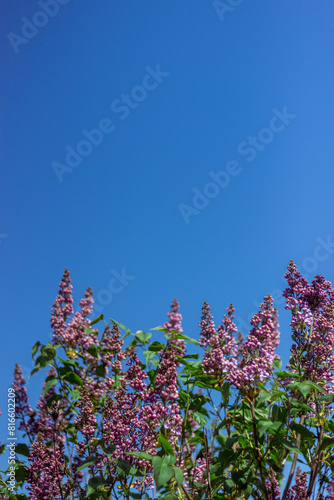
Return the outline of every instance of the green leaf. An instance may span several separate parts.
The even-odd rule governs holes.
[[[148,363],[155,357],[156,353],[148,350],[147,350],[143,352],[144,355],[147,363]]]
[[[75,402],[76,401],[81,397],[81,395],[80,391],[79,391],[75,389],[74,390],[70,390],[70,394],[71,394]]]
[[[294,398],[291,402],[294,407],[299,409],[301,408],[307,410],[312,413],[316,414],[319,418],[320,417],[319,413],[316,410],[309,406],[295,399]]]
[[[99,477],[94,477],[89,480],[88,483],[87,493],[88,495],[92,493],[100,486],[112,484],[114,482],[111,480],[106,480],[102,477],[101,476]],[[96,498],[101,498],[100,493],[97,497],[93,497]]]
[[[238,442],[240,443],[243,448],[249,448],[250,446],[250,441],[243,435],[238,438]]]
[[[280,391],[271,391],[272,401],[277,401],[279,399],[284,400],[288,399],[287,398],[286,392]]]
[[[179,390],[179,399],[181,404],[185,407],[187,406],[187,402],[189,401],[190,397],[190,395],[186,392],[182,390]]]
[[[181,487],[183,483],[184,479],[182,469],[178,467],[174,467],[174,473],[176,481],[177,481],[178,487]]]
[[[307,381],[305,381],[298,384],[295,384],[295,386],[303,395],[306,398],[308,394],[309,394],[312,388],[310,383]]]
[[[199,357],[199,354],[188,354],[190,355],[186,355],[185,354],[184,359],[197,359],[198,361]]]
[[[332,437],[326,436],[324,437],[319,449],[319,452],[329,447],[330,446],[332,447],[334,444],[334,438]]]
[[[58,359],[63,362],[63,364],[69,365],[72,366],[77,366],[78,363],[76,361],[69,359],[67,359],[65,360],[58,356],[57,357]]]
[[[174,473],[173,467],[170,466],[166,464],[160,456],[156,456],[152,458],[152,463],[154,471],[154,479],[158,490],[162,488],[164,486],[166,486],[170,479],[173,477]]]
[[[136,332],[134,336],[140,342],[144,344],[148,343],[153,334],[149,333],[146,333],[140,330]]]
[[[50,396],[46,402],[48,408],[50,408],[53,402],[57,402],[62,400],[63,398],[60,394],[54,393],[51,397]]]
[[[109,457],[113,454],[116,449],[116,445],[110,445],[106,447],[101,441],[100,446],[101,448],[104,453]]]
[[[238,443],[238,438],[236,437],[230,437],[226,439],[226,448],[228,449],[232,449],[232,447],[237,441]]]
[[[29,457],[30,453],[29,447],[26,444],[22,443],[17,443],[15,449],[15,453],[28,457]]]
[[[260,398],[261,402],[264,402],[268,400],[269,399],[271,399],[272,395],[270,392],[266,391],[267,392],[263,391],[260,394]]]
[[[38,340],[34,345],[32,349],[32,358],[34,361],[34,357],[36,353],[38,350],[39,346],[41,346],[41,344]]]
[[[176,456],[174,455],[164,455],[163,458],[163,463],[165,463],[167,465],[174,465],[176,462]]]
[[[131,332],[127,327],[122,324],[111,318],[109,318],[112,323],[115,324],[119,327],[126,332],[126,335],[121,338],[123,339],[127,337],[127,336],[131,334]]]
[[[96,345],[94,345],[90,346],[87,350],[87,352],[93,356],[94,357],[99,359],[99,354],[98,349]]]
[[[166,438],[160,434],[158,438],[158,439],[164,450],[168,455],[174,455],[174,450],[172,446]]]
[[[100,460],[100,457],[93,456],[89,456],[88,458],[81,462],[81,463],[76,472],[78,472],[87,467],[90,466],[96,462]]]
[[[230,393],[230,389],[231,385],[230,382],[226,381],[226,383],[225,381],[221,387],[221,392],[225,405],[228,405]]]
[[[298,447],[296,447],[294,443],[290,443],[287,439],[282,439],[281,443],[282,441],[283,446],[294,453],[300,454],[301,453]]]
[[[233,480],[232,482],[232,479],[227,479],[225,483],[229,488],[235,488],[235,484]]]
[[[16,463],[12,465],[15,467],[15,479],[18,483],[21,482],[23,483],[25,481],[26,477],[26,466],[24,462],[22,461],[19,462],[16,462]]]
[[[73,372],[69,371],[71,372],[67,372],[64,376],[63,374],[62,379],[67,381],[74,385],[78,385],[82,386],[83,385],[83,381],[78,375]]]
[[[177,339],[187,340],[191,343],[196,345],[200,345],[198,341],[187,336],[175,330],[169,333],[168,337],[170,340]],[[175,332],[176,334],[173,333]]]
[[[275,359],[272,364],[273,368],[276,370],[280,371],[282,366],[282,360],[280,359]]]
[[[165,349],[165,345],[160,343],[156,341],[151,344],[150,345],[148,349],[150,351],[158,352]]]
[[[128,474],[131,468],[131,464],[125,460],[121,458],[118,458],[116,463],[118,468],[126,474]]]
[[[96,336],[98,335],[98,331],[97,333],[94,329],[90,328],[86,328],[84,331],[84,333],[88,334],[92,334]]]
[[[198,412],[194,412],[192,415],[193,420],[194,420],[198,423],[200,427],[204,427],[207,423],[207,419],[206,418],[202,413]]]
[[[53,386],[57,384],[57,379],[53,377],[53,378],[50,379],[46,381],[46,383],[42,393],[43,398]]]
[[[306,438],[309,438],[314,439],[315,437],[315,435],[308,429],[302,425],[298,423],[294,422],[292,422],[290,428],[291,426],[291,429],[297,432],[302,436]]]
[[[157,327],[149,329],[151,330],[155,330],[160,331],[167,333],[168,331],[168,329],[164,327],[160,326]]]
[[[95,369],[96,375],[102,378],[105,378],[106,374],[106,370],[104,365],[98,365]]]
[[[126,452],[125,454],[137,457],[148,461],[153,461],[151,460],[155,457],[154,456],[149,454],[145,452]]]
[[[29,380],[31,376],[36,373],[42,369],[42,366],[38,365],[36,365],[34,369],[31,372],[28,378]]]
[[[95,319],[90,322],[90,325],[93,325],[104,319],[104,315],[102,314],[100,314],[100,315],[95,318]]]
[[[140,493],[129,492],[128,495],[132,498],[136,500],[142,500],[142,494]]]
[[[158,359],[154,358],[149,361],[155,366],[158,367],[160,366],[160,363]]]
[[[330,394],[327,394],[323,396],[321,396],[317,399],[320,401],[326,401],[332,403],[334,402],[334,393]]]
[[[327,394],[323,387],[322,387],[318,384],[314,383],[316,382],[309,381],[308,382],[311,386],[314,390],[315,389],[324,394]]]
[[[259,420],[258,424],[257,425],[260,437],[262,437],[267,431],[270,428],[274,425],[274,423],[268,420]]]
[[[299,378],[299,375],[297,374],[286,371],[282,371],[284,372],[280,372],[276,373],[277,376],[281,378]]]
[[[267,390],[265,386],[265,385],[258,381],[257,384],[260,389],[266,393],[269,393],[270,395],[270,391]]]
[[[44,357],[48,360],[54,359],[55,356],[57,351],[55,347],[49,342],[47,346],[43,345],[42,345],[41,349],[41,353],[43,357]]]

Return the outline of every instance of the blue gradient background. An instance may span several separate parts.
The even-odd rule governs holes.
[[[202,302],[209,301],[217,326],[230,302],[235,303],[238,327],[246,334],[249,317],[266,294],[273,291],[280,315],[281,343],[278,352],[286,363],[290,347],[289,315],[280,296],[285,286],[281,278],[291,257],[310,278],[320,273],[333,282],[334,247],[319,252],[319,240],[334,240],[333,214],[334,8],[332,0],[245,1],[219,17],[211,1],[144,0],[140,2],[71,0],[25,44],[20,42],[15,52],[7,33],[21,34],[24,15],[29,21],[40,8],[37,2],[1,1],[1,136],[1,209],[0,240],[1,270],[1,356],[0,433],[2,442],[6,437],[7,388],[12,384],[15,361],[22,366],[26,378],[32,369],[31,346],[38,340],[46,344],[50,337],[50,313],[65,266],[70,269],[76,305],[89,285],[102,298],[114,271],[135,277],[118,293],[110,293],[102,312],[135,330],[147,330],[164,322],[173,297],[180,301],[184,332],[198,339]],[[75,148],[84,137],[81,131],[95,129],[103,118],[111,119],[116,128],[59,182],[51,163],[64,163],[66,145]],[[242,170],[186,224],[180,212],[180,204],[192,206],[195,188],[202,192],[211,180],[209,173],[223,171],[230,160],[237,160]],[[148,65],[153,69],[158,65],[168,76],[122,120],[109,106],[142,83]],[[269,125],[274,109],[284,110],[296,117],[248,162],[249,155],[239,153],[240,144]],[[30,379],[27,386],[32,405],[36,404],[44,377],[39,374]]]

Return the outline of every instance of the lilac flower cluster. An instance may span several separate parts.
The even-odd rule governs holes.
[[[289,286],[283,293],[286,298],[286,309],[290,310],[292,314],[291,326],[295,343],[292,347],[291,352],[290,364],[292,368],[298,365],[304,370],[305,378],[321,384],[329,392],[334,392],[334,375],[333,377],[334,363],[333,347],[334,343],[334,291],[330,282],[318,274],[310,283],[297,271],[297,267],[292,259],[287,267],[288,271],[285,275]]]
[[[277,309],[273,307],[273,299],[269,293],[260,306],[260,311],[251,318],[251,324],[253,327],[250,331],[247,339],[239,348],[239,353],[241,358],[237,375],[237,382],[235,385],[239,388],[249,387],[256,386],[256,381],[264,382],[268,380],[273,370],[272,365],[274,360],[278,358],[275,351],[279,344],[279,336],[277,316]]]
[[[34,500],[48,500],[51,498],[57,500],[62,498],[60,488],[60,484],[64,476],[64,460],[63,447],[59,447],[55,451],[53,448],[47,447],[44,441],[44,438],[40,432],[37,438],[32,445],[32,451],[29,457],[30,466],[27,470],[27,480],[30,485],[26,488],[30,491],[29,499]]]
[[[213,377],[221,380],[225,379],[236,382],[237,360],[236,361],[237,347],[233,335],[237,330],[233,322],[234,314],[233,316],[234,309],[231,303],[229,307],[222,323],[218,328],[216,332],[212,316],[210,312],[210,308],[205,301],[202,308],[202,317],[199,325],[202,329],[199,344],[207,349],[203,361],[203,369],[205,373]]]
[[[16,402],[16,416],[21,420],[19,426],[19,430],[28,430],[29,428],[25,420],[26,415],[32,414],[32,409],[28,402],[27,390],[25,386],[26,382],[23,376],[23,373],[19,365],[16,362],[14,373],[14,381],[12,385],[15,392]]]
[[[85,329],[89,328],[90,324],[90,320],[86,319],[87,315],[91,314],[93,309],[93,293],[90,287],[85,292],[85,298],[78,303],[82,311],[77,311],[67,325],[67,320],[73,313],[73,307],[72,288],[69,270],[66,268],[59,286],[59,293],[53,305],[51,319],[51,326],[53,329],[53,345],[60,345],[66,349],[80,349],[81,353],[86,355],[90,361],[94,361],[88,352],[87,354],[87,349],[96,343],[96,336],[92,333],[85,332]]]
[[[76,428],[79,429],[82,434],[87,437],[93,437],[97,426],[97,420],[94,414],[94,406],[89,395],[88,390],[84,387],[81,393],[81,398],[76,405],[80,408],[80,415],[77,416],[74,421]]]
[[[277,357],[275,350],[279,343],[279,336],[277,316],[277,310],[272,307],[273,303],[272,297],[268,294],[260,306],[260,310],[251,320],[252,328],[246,341],[235,341],[234,335],[238,330],[233,322],[235,310],[232,303],[227,309],[227,314],[216,332],[212,316],[208,304],[204,303],[202,310],[203,314],[199,325],[202,329],[200,339],[200,345],[206,348],[203,364],[205,373],[221,380],[226,379],[237,388],[241,390],[255,386],[257,381],[265,382],[270,376],[272,372],[272,363]]]
[[[62,338],[63,333],[66,328],[66,318],[73,314],[73,308],[72,287],[71,283],[69,270],[66,268],[63,275],[63,278],[59,286],[59,293],[53,305],[52,311],[51,322],[51,326],[54,330],[54,334],[53,339],[55,343]]]
[[[266,481],[267,490],[269,493],[268,498],[269,496],[268,500],[281,500],[281,490],[279,486],[279,484],[277,480],[274,476],[272,469],[270,471],[270,480]]]
[[[46,441],[51,440],[54,434],[52,418],[50,414],[47,402],[55,393],[55,388],[52,386],[44,396],[41,395],[37,403],[37,411],[31,409],[30,405],[26,403],[28,401],[26,393],[25,381],[22,376],[22,372],[18,364],[15,368],[14,378],[16,375],[16,384],[20,385],[19,394],[23,404],[20,404],[17,413],[17,417],[21,420],[19,428],[20,430],[24,430],[31,443],[40,433],[44,437]],[[52,366],[48,372],[47,377],[54,376],[56,372]],[[43,388],[44,390],[46,384],[44,382]],[[15,387],[15,381],[12,386]]]
[[[302,472],[299,470],[296,476],[295,485],[289,491],[286,497],[286,500],[305,500],[307,497],[307,491],[308,487],[307,474],[306,472]]]
[[[182,316],[178,313],[179,307],[178,302],[174,300],[169,314],[169,322],[164,325],[172,335],[165,350],[161,354],[160,366],[157,371],[155,382],[155,387],[147,387],[147,374],[142,370],[140,361],[133,349],[127,349],[128,369],[125,375],[119,377],[119,385],[114,391],[114,399],[109,395],[103,413],[103,432],[105,442],[116,444],[116,449],[112,457],[120,457],[141,468],[145,467],[148,472],[152,471],[152,465],[146,460],[130,457],[126,453],[132,451],[144,450],[152,455],[156,455],[157,445],[157,434],[162,425],[168,433],[168,439],[174,447],[182,432],[182,420],[178,403],[177,378],[177,364],[176,355],[183,356],[185,347],[183,339],[174,339],[178,332],[182,332],[181,322]],[[153,478],[148,476],[145,480],[145,487],[153,488]],[[133,483],[139,490],[142,486],[141,481],[137,480]],[[119,355],[120,353],[115,344],[113,348]],[[117,366],[117,374],[121,367]],[[115,371],[116,366],[112,365]]]
[[[212,456],[211,452],[205,453],[204,451],[203,455],[197,458],[195,467],[192,467],[190,471],[190,477],[191,477],[193,481],[198,482],[204,485],[208,485],[208,480],[203,477],[208,468],[212,463]],[[189,491],[190,487],[191,481],[188,481],[187,490],[188,489]]]

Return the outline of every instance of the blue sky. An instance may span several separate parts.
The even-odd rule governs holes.
[[[2,330],[0,407],[5,415],[7,387],[11,386],[15,362],[21,365],[26,376],[32,369],[31,346],[38,340],[47,344],[50,332],[50,312],[65,267],[70,269],[76,305],[89,285],[94,289],[98,310],[135,330],[147,330],[164,322],[173,297],[180,301],[184,333],[198,339],[202,303],[208,301],[218,326],[230,302],[235,303],[237,324],[245,335],[249,318],[267,292],[273,292],[280,315],[281,343],[278,352],[286,363],[290,347],[289,317],[281,298],[285,268],[292,257],[305,275],[321,274],[334,281],[333,172],[333,76],[334,8],[331,0],[229,2],[191,1],[91,2],[74,0],[1,2],[1,79],[0,83],[2,188],[0,229]],[[36,375],[27,383],[33,404],[37,401],[43,379]],[[2,442],[7,434],[4,417],[0,421]]]

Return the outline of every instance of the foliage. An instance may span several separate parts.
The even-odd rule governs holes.
[[[291,260],[286,275],[288,286],[284,293],[290,311],[293,343],[289,363],[285,369],[275,352],[279,342],[277,314],[271,296],[267,295],[253,319],[248,337],[244,340],[233,323],[234,309],[232,303],[217,330],[207,302],[203,304],[199,342],[183,334],[178,302],[173,300],[168,322],[149,333],[141,331],[133,333],[113,319],[108,324],[102,315],[92,320],[92,289],[88,289],[79,304],[80,310],[74,313],[69,271],[65,270],[58,295],[52,310],[53,341],[44,346],[38,341],[31,350],[35,366],[32,374],[49,367],[37,408],[31,409],[20,366],[16,365],[13,386],[16,398],[16,418],[25,441],[16,445],[15,488],[3,477],[0,484],[2,499],[17,499],[146,499],[152,498],[200,500],[204,499],[309,500],[312,496],[318,500],[334,500],[333,430],[334,371],[334,292],[330,283],[318,275],[309,283],[297,271]],[[203,352],[202,360],[198,354],[186,354],[186,344],[196,344]],[[26,486],[28,494],[18,492],[20,486]],[[140,350],[145,363],[137,356]],[[165,342],[156,339],[165,336]]]

